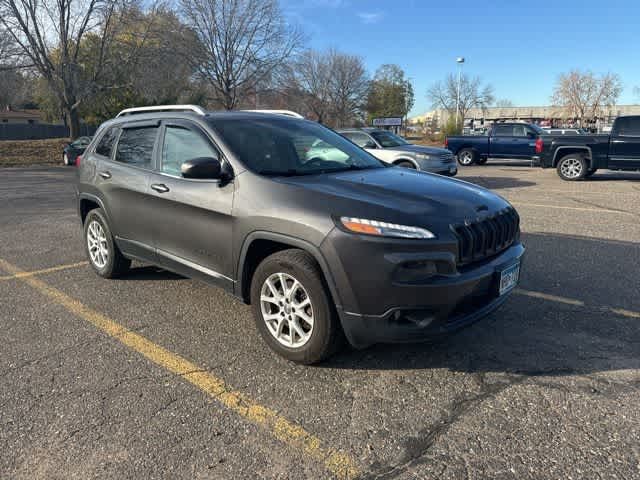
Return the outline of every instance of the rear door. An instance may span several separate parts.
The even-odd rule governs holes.
[[[156,172],[152,173],[150,182],[154,239],[160,264],[171,270],[218,284],[229,289],[233,288],[232,241],[232,212],[234,189],[234,182],[225,183],[218,180],[184,179],[181,174],[181,166],[184,161],[201,157],[217,157],[222,159],[222,154],[208,134],[193,122],[185,120],[163,120],[159,152],[159,163]]]
[[[101,156],[98,165],[97,185],[101,193],[107,209],[113,232],[121,249],[126,253],[142,259],[153,259],[153,237],[149,212],[150,205],[148,200],[150,175],[154,165],[159,122],[135,122],[123,125],[119,130],[115,146],[109,156]]]
[[[620,117],[615,124],[615,129],[611,132],[609,154],[609,166],[612,168],[629,169],[640,169],[640,117]]]
[[[498,124],[493,127],[492,135],[490,137],[490,145],[489,156],[497,158],[508,158],[511,150],[514,138],[513,135],[513,129],[512,125],[502,125]]]

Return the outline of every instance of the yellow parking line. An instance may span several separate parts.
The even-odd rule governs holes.
[[[75,268],[87,265],[89,263],[86,261],[70,264],[62,265],[39,270],[33,271],[23,271],[10,275],[4,276],[0,276],[0,281],[4,281],[8,280],[17,279],[33,276],[69,269]]]
[[[535,207],[542,208],[561,209],[592,212],[607,213],[625,215],[635,216],[635,214],[631,212],[616,210],[597,208],[575,207],[544,204],[537,204],[525,202],[509,202],[513,205],[521,207]]]
[[[530,297],[576,306],[586,306],[585,302],[580,300],[564,297],[553,295],[535,291],[526,290],[518,288],[514,292],[514,293]],[[636,318],[640,319],[640,312],[633,311],[619,308],[607,307],[606,306],[600,307],[595,306],[594,308],[601,311],[609,311],[616,314],[630,318]]]
[[[355,461],[349,456],[334,449],[323,446],[321,440],[298,425],[281,416],[275,411],[259,404],[241,392],[232,390],[220,379],[184,358],[152,342],[141,335],[130,330],[39,279],[0,258],[0,267],[46,296],[52,301],[111,336],[156,364],[182,377],[235,413],[266,430],[283,443],[300,451],[305,455],[323,464],[325,468],[337,478],[349,480],[357,477],[360,473]]]

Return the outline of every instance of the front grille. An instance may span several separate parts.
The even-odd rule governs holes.
[[[493,215],[474,222],[467,222],[461,225],[452,225],[452,229],[458,239],[458,264],[463,265],[483,260],[499,253],[509,247],[519,236],[519,217],[516,211],[510,207],[500,211]]]
[[[439,155],[439,157],[442,163],[451,163],[455,162],[455,159],[452,153],[450,152],[449,152]]]

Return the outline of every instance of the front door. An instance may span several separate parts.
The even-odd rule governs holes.
[[[181,166],[184,161],[202,157],[221,157],[219,151],[205,132],[192,122],[181,120],[163,122],[158,170],[151,174],[150,186],[153,205],[154,241],[161,265],[171,270],[218,284],[229,289],[233,288],[232,239],[232,225],[231,216],[235,183],[223,183],[219,180],[184,179],[181,175]]]
[[[623,169],[640,169],[640,119],[631,117],[617,119],[615,131],[611,132],[609,154],[609,167]]]

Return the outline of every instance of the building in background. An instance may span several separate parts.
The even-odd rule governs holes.
[[[507,107],[491,107],[483,109],[471,109],[465,114],[464,125],[466,131],[481,132],[494,123],[508,121],[519,121],[538,124],[543,127],[578,127],[589,128],[600,131],[606,130],[616,117],[624,115],[640,115],[640,105],[618,105],[606,109],[602,112],[602,116],[589,122],[585,125],[579,125],[579,121],[571,115],[569,111],[563,107],[545,106]],[[425,131],[433,133],[442,128],[449,118],[449,113],[443,109],[438,109],[408,119],[409,125],[421,125]]]
[[[0,123],[21,124],[37,124],[41,122],[41,116],[38,110],[21,110],[17,111],[10,108],[0,111]]]

